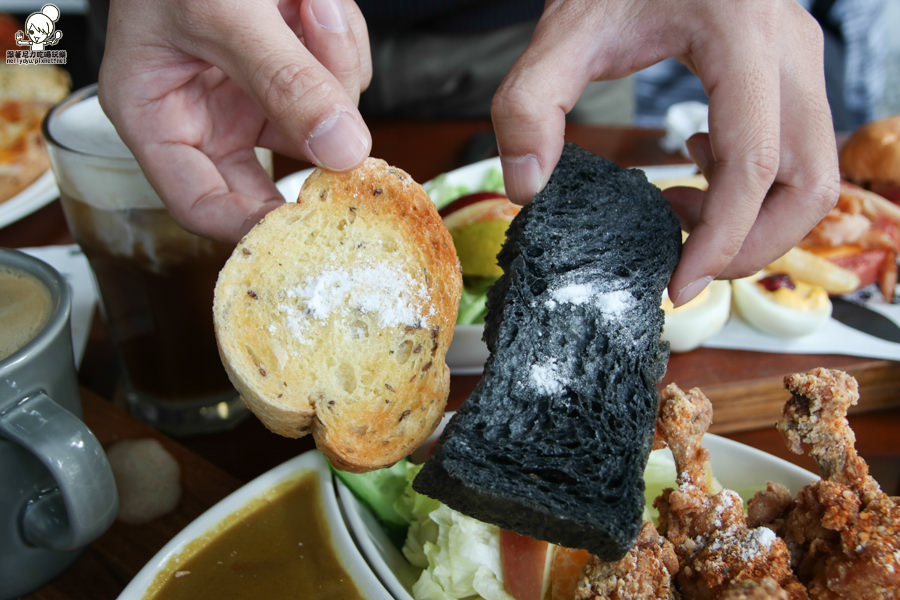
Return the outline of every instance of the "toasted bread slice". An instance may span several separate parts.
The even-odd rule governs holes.
[[[433,431],[443,415],[449,388],[449,370],[444,359],[453,335],[462,283],[461,271],[452,240],[427,194],[408,174],[378,159],[368,159],[359,169],[343,173],[317,170],[305,181],[296,204],[286,204],[271,212],[240,241],[218,277],[214,301],[215,328],[223,364],[246,405],[271,431],[291,438],[313,434],[317,446],[338,469],[362,471],[388,466],[412,452]]]

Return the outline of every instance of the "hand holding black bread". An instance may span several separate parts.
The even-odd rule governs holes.
[[[505,273],[489,292],[485,338],[491,354],[479,385],[452,419],[414,483],[415,489],[477,519],[565,546],[586,549],[607,561],[619,559],[632,545],[640,529],[643,506],[643,472],[652,444],[658,401],[657,384],[664,372],[669,348],[660,338],[664,318],[659,302],[680,255],[681,233],[678,221],[659,192],[638,170],[625,170],[574,145],[567,145],[549,183],[513,221],[498,260]]]

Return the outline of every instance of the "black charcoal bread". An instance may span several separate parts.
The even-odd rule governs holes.
[[[608,562],[621,558],[634,542],[641,526],[644,499],[643,471],[651,448],[658,403],[657,387],[668,358],[668,345],[660,340],[663,323],[661,295],[680,256],[681,238],[679,223],[660,193],[639,170],[626,170],[577,146],[567,145],[549,183],[513,221],[498,260],[505,273],[489,293],[485,338],[491,353],[480,383],[450,422],[415,481],[414,488],[469,516],[530,536],[570,547],[586,549]]]

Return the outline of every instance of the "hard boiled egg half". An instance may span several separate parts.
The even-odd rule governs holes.
[[[705,341],[717,333],[727,321],[730,313],[731,289],[728,281],[713,281],[697,296],[687,303],[675,308],[667,294],[663,295],[662,307],[665,313],[665,318],[662,339],[669,342],[672,352],[686,352],[698,347]]]
[[[772,273],[764,270],[745,278],[732,281],[735,307],[740,317],[753,327],[765,333],[780,337],[798,337],[810,334],[818,329],[830,318],[832,305],[827,293],[823,287],[798,281],[783,273]]]

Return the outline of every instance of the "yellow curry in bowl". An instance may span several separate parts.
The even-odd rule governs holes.
[[[317,451],[310,451],[275,468],[233,493],[199,517],[172,540],[141,570],[120,596],[118,600],[174,600],[204,598],[261,598],[276,600],[281,598],[379,600],[391,598],[359,552],[345,524],[336,500],[333,478],[326,459]]]

